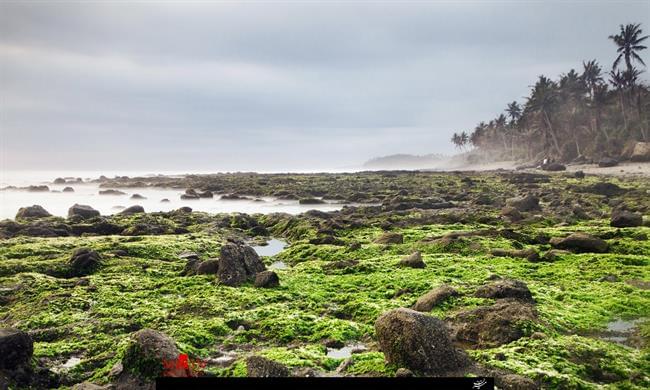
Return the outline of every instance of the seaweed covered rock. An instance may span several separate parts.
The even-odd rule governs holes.
[[[415,310],[421,312],[428,312],[432,310],[432,308],[440,304],[446,300],[452,297],[459,295],[458,291],[450,286],[446,285],[442,285],[429,291],[418,299],[413,308]]]
[[[53,216],[49,212],[39,205],[32,205],[34,206],[22,207],[20,208],[15,217],[16,220],[48,217]]]
[[[11,328],[0,328],[0,369],[16,369],[17,367],[29,364],[33,353],[33,340],[27,333],[17,329]]]
[[[399,265],[403,267],[418,268],[425,268],[426,265],[422,259],[421,253],[418,251],[416,251],[410,255],[405,257],[400,260]]]
[[[528,323],[537,321],[537,312],[533,304],[513,299],[503,299],[490,306],[481,307],[459,313],[450,320],[453,337],[458,341],[471,344],[479,348],[487,348],[499,346],[517,340],[525,335],[524,327]]]
[[[533,300],[532,294],[525,283],[521,281],[512,279],[500,279],[478,288],[475,294],[477,297],[484,298],[500,299],[509,298],[517,299],[518,300],[532,302]]]
[[[610,222],[610,226],[615,227],[635,227],[642,226],[643,222],[643,217],[642,215],[623,210],[615,210],[612,214]]]
[[[196,268],[196,274],[200,275],[213,274],[217,274],[219,267],[219,260],[217,259],[207,259],[207,260],[200,262]]]
[[[539,254],[534,248],[520,249],[521,250],[513,249],[507,249],[495,248],[490,251],[491,255],[495,257],[503,257],[524,258],[531,262],[535,262],[540,260]]]
[[[82,276],[89,275],[101,266],[101,256],[95,251],[88,248],[78,248],[73,253],[69,261],[71,276]]]
[[[402,244],[403,242],[403,237],[401,234],[393,232],[385,232],[379,237],[373,241],[377,244]]]
[[[76,204],[69,208],[68,213],[68,217],[79,217],[83,219],[88,219],[100,216],[100,212],[96,210],[90,206],[85,205]]]
[[[607,251],[608,247],[607,242],[599,238],[586,233],[577,232],[579,233],[574,233],[564,238],[555,237],[550,240],[550,244],[555,248],[568,250],[572,252],[581,253],[593,252],[596,253],[603,253]]]
[[[279,286],[279,278],[277,274],[273,271],[263,271],[258,273],[255,277],[254,286],[264,288],[271,288]]]
[[[466,359],[455,348],[450,339],[448,330],[444,322],[439,319],[405,308],[400,308],[383,313],[375,322],[375,331],[380,348],[383,352],[388,363],[431,375],[443,375],[447,372],[466,366]]]
[[[246,360],[247,377],[288,377],[290,373],[287,367],[282,364],[260,356],[249,356]]]
[[[217,276],[220,282],[229,286],[238,286],[255,277],[256,274],[265,270],[265,267],[258,255],[252,247],[235,243],[227,243],[221,248]]]
[[[175,344],[174,340],[165,334],[155,330],[146,328],[137,332],[132,335],[122,361],[123,369],[123,373],[133,375],[139,378],[152,380],[161,375],[164,371],[164,363],[177,360],[180,353]]]

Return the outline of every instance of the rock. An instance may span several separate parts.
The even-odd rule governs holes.
[[[140,213],[144,213],[145,211],[143,207],[139,205],[135,205],[127,208],[120,212],[119,214],[124,215],[131,215]]]
[[[179,357],[180,353],[173,340],[165,334],[151,329],[145,328],[133,334],[130,339],[122,361],[124,370],[123,373],[129,373],[137,377],[145,379],[154,379],[162,375],[164,371],[164,362],[175,362]]]
[[[601,167],[613,167],[618,165],[619,161],[613,158],[605,157],[601,159],[600,159],[598,163],[598,166]]]
[[[211,191],[206,191],[198,193],[198,196],[201,198],[213,198],[214,195],[213,194]]]
[[[247,375],[249,377],[289,377],[289,371],[287,367],[282,364],[260,356],[251,356],[246,359]]]
[[[187,194],[183,194],[179,197],[183,200],[196,200],[200,199],[200,196],[197,194],[189,194],[185,193]]]
[[[6,369],[10,370],[15,369],[20,366],[29,365],[33,354],[33,340],[27,333],[17,329],[11,328],[0,328],[0,369]]]
[[[74,188],[72,187],[66,186],[68,187],[63,188],[62,192],[69,193],[70,193],[74,192]]]
[[[199,263],[197,268],[196,269],[195,273],[201,275],[210,274],[218,274],[219,259],[209,259]]]
[[[475,296],[482,298],[502,299],[507,298],[511,298],[523,301],[533,302],[532,294],[525,283],[521,281],[512,279],[501,279],[480,287],[476,291]]]
[[[532,379],[520,375],[514,374],[507,374],[503,375],[495,375],[495,384],[499,389],[508,390],[537,390],[541,387],[535,383]]]
[[[180,274],[183,276],[187,276],[196,275],[201,262],[198,258],[199,257],[188,257],[183,272]]]
[[[169,199],[165,198],[164,198],[159,202],[164,203],[169,203],[170,201]]]
[[[375,322],[376,337],[380,348],[383,352],[388,363],[432,375],[443,375],[447,372],[461,368],[467,364],[466,358],[456,351],[450,339],[448,330],[444,322],[439,319],[405,308],[398,308],[382,314]]]
[[[115,196],[126,195],[126,193],[121,191],[112,189],[107,189],[109,190],[101,190],[99,191],[99,195],[108,195]]]
[[[101,266],[101,256],[95,251],[88,248],[78,248],[73,253],[69,261],[72,276],[82,276],[89,275]]]
[[[589,186],[583,187],[582,191],[599,195],[608,196],[606,197],[616,196],[626,192],[626,190],[613,183],[607,182],[600,182]]]
[[[414,375],[414,373],[410,370],[406,368],[398,368],[395,373],[395,377],[413,377]]]
[[[521,258],[525,258],[529,261],[534,262],[541,260],[539,254],[534,248],[523,249],[519,250],[512,250],[496,248],[491,250],[491,255],[497,257],[506,257]]]
[[[573,176],[575,177],[573,178],[583,179],[585,177],[585,173],[583,171],[579,170],[579,171],[574,172]]]
[[[443,285],[438,287],[431,290],[424,295],[419,298],[413,307],[414,310],[421,312],[428,312],[432,310],[432,308],[440,304],[451,297],[454,297],[459,295],[458,291],[451,287],[447,285]]]
[[[129,198],[131,199],[138,200],[142,200],[147,199],[147,198],[139,194],[136,193],[134,194]]]
[[[60,178],[56,178],[53,182],[53,184],[66,184],[66,180],[64,178],[58,177]]]
[[[555,248],[568,250],[572,252],[581,253],[589,252],[600,253],[606,252],[608,248],[607,242],[601,239],[586,233],[574,233],[565,238],[554,237],[550,240],[550,244]]]
[[[516,222],[522,220],[523,218],[522,214],[515,208],[510,206],[506,206],[501,209],[501,211],[500,215],[505,218],[511,221],[512,222]]]
[[[299,204],[304,205],[311,205],[322,204],[326,203],[326,202],[320,199],[314,198],[303,198],[299,200]]]
[[[111,385],[102,386],[89,382],[81,382],[83,383],[74,384],[76,385],[72,386],[72,390],[107,390],[112,389]]]
[[[72,217],[77,216],[81,217],[83,219],[87,219],[96,217],[100,216],[100,212],[87,205],[76,204],[69,208],[68,213],[68,218]]]
[[[558,163],[550,163],[541,166],[541,169],[547,171],[564,171],[566,170],[566,166],[562,164]]]
[[[48,186],[44,185],[30,185],[30,186],[23,188],[29,192],[48,192],[50,191]]]
[[[192,208],[186,206],[184,207],[180,207],[179,209],[175,210],[175,213],[182,213],[180,214],[190,213],[192,212]]]
[[[637,142],[634,147],[631,157],[630,156],[631,161],[637,162],[641,162],[650,161],[650,142]]]
[[[569,252],[562,250],[554,249],[552,249],[548,251],[542,256],[542,260],[548,262],[553,262],[561,259],[562,255],[568,254]]]
[[[313,245],[331,245],[342,246],[346,244],[341,240],[331,235],[323,235],[325,236],[316,237],[312,239],[309,240],[309,243]]]
[[[506,205],[514,208],[521,212],[525,212],[529,211],[540,210],[539,202],[539,198],[531,194],[521,197],[510,198],[506,200]]]
[[[229,286],[238,286],[250,279],[255,277],[256,274],[265,270],[265,267],[254,249],[249,246],[241,245],[233,243],[227,243],[221,249],[217,276],[220,282]]]
[[[615,210],[612,214],[610,222],[610,226],[615,227],[637,227],[643,225],[643,216],[639,214],[634,213],[622,210]]]
[[[518,339],[525,335],[523,324],[537,321],[537,311],[532,304],[512,299],[503,299],[490,306],[486,306],[462,312],[451,319],[452,334],[457,341],[470,343],[478,347],[494,347],[509,343]]]
[[[42,206],[38,205],[32,205],[34,206],[22,207],[18,210],[15,218],[16,220],[48,217],[53,216],[49,212],[45,210]]]
[[[277,274],[273,271],[263,271],[256,274],[254,284],[255,287],[268,288],[279,287],[279,278]]]
[[[405,257],[400,260],[399,265],[404,267],[417,268],[425,268],[425,264],[422,259],[422,257],[420,251],[416,251],[410,255]]]
[[[401,234],[392,232],[385,232],[385,233],[376,239],[375,239],[374,243],[379,244],[402,244],[403,242],[403,237]]]

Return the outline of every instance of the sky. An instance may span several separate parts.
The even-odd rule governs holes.
[[[573,68],[580,69],[583,60],[597,59],[607,70],[617,54],[608,35],[617,33],[619,24],[642,23],[646,34],[650,32],[650,1],[496,1],[414,2],[366,1],[162,2],[91,1],[83,2],[1,0],[0,13],[0,170],[81,170],[224,171],[245,170],[270,171],[343,169],[358,166],[372,157],[399,153],[420,154],[454,154],[451,133],[471,129],[479,122],[495,118],[511,100],[522,101],[539,74],[555,77]]]

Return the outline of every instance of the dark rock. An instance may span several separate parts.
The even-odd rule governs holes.
[[[586,192],[609,197],[619,195],[627,191],[615,184],[608,182],[600,182],[592,185],[581,188],[582,192]]]
[[[31,185],[25,188],[28,192],[49,192],[49,187],[45,185]]]
[[[521,212],[525,212],[529,211],[540,210],[539,202],[539,198],[531,194],[521,197],[510,198],[506,200],[506,205],[514,208]]]
[[[199,263],[196,269],[196,274],[202,275],[207,274],[218,274],[219,259],[209,259]]]
[[[631,155],[630,160],[634,162],[641,162],[650,161],[650,142],[637,142],[634,147],[633,151]]]
[[[145,211],[143,207],[139,205],[135,205],[127,208],[120,212],[121,215],[131,215],[140,213],[144,213]]]
[[[600,167],[610,167],[617,166],[619,163],[617,159],[606,157],[599,160],[598,165]]]
[[[375,239],[374,243],[379,244],[402,244],[403,242],[403,237],[401,234],[392,232],[385,232],[385,233],[376,239]]]
[[[495,375],[495,384],[499,389],[508,390],[537,390],[541,387],[535,383],[532,379],[520,375],[514,374],[507,374],[503,375]]]
[[[63,178],[59,178],[61,177],[57,178],[53,181],[53,184],[66,184],[66,180]]]
[[[128,373],[140,378],[147,379],[154,379],[162,375],[164,371],[164,361],[176,362],[180,353],[172,339],[165,334],[151,329],[146,328],[137,332],[132,335],[122,361],[124,373]]]
[[[68,187],[63,188],[62,192],[67,192],[65,193],[71,192],[69,193],[74,192],[74,188],[72,187],[66,186]]]
[[[206,191],[198,193],[198,196],[201,198],[213,198],[214,195],[213,194],[211,191]]]
[[[246,359],[247,375],[249,377],[288,377],[290,373],[287,367],[282,364],[260,356],[251,356]]]
[[[77,216],[83,219],[87,219],[96,217],[100,216],[100,212],[87,205],[76,204],[69,208],[68,213],[68,218],[72,217]]]
[[[579,170],[579,171],[574,172],[573,176],[576,178],[581,179],[585,177],[585,173],[583,171]]]
[[[399,265],[404,267],[417,268],[425,268],[425,264],[422,259],[421,253],[418,251],[416,251],[410,255],[405,257],[400,260]]]
[[[533,304],[511,299],[503,299],[490,306],[486,306],[462,312],[451,319],[451,326],[454,338],[458,341],[469,343],[481,348],[488,347],[494,347],[509,343],[525,336],[523,324],[537,321],[537,312]]]
[[[127,195],[126,193],[118,190],[112,189],[109,189],[105,190],[101,190],[99,191],[99,195],[107,195],[116,196]]]
[[[33,352],[33,340],[27,333],[17,329],[11,328],[0,328],[0,369],[15,369],[20,366],[29,365]]]
[[[429,291],[418,299],[413,308],[415,310],[421,312],[428,312],[432,310],[432,308],[440,304],[446,300],[452,297],[458,296],[460,294],[455,289],[447,285],[443,285]]]
[[[643,225],[643,215],[634,213],[623,210],[615,210],[612,214],[610,222],[610,226],[615,227],[637,227]]]
[[[177,213],[190,213],[192,212],[192,208],[185,206],[186,207],[181,207],[178,209],[174,211]]]
[[[303,198],[299,200],[299,204],[304,205],[313,205],[322,204],[326,203],[326,202],[320,199],[314,198]]]
[[[343,240],[338,239],[333,236],[329,235],[324,235],[326,236],[322,236],[314,238],[309,240],[309,243],[315,245],[333,245],[342,246],[346,244],[342,241]]]
[[[264,265],[255,251],[252,247],[233,243],[227,243],[221,249],[217,276],[220,282],[229,286],[238,286],[250,279],[254,278],[257,273],[266,270]]]
[[[133,194],[130,198],[131,199],[138,200],[142,200],[147,199],[147,198],[141,195],[136,193],[137,194]]]
[[[32,205],[34,206],[21,207],[17,213],[15,218],[16,220],[48,217],[53,216],[40,205]]]
[[[405,308],[400,308],[383,313],[375,322],[376,335],[380,348],[383,352],[388,363],[432,375],[443,375],[447,372],[459,369],[467,364],[466,358],[455,349],[450,339],[448,330],[444,322],[439,319]]]
[[[475,295],[481,298],[489,298],[496,299],[511,298],[523,301],[533,302],[532,294],[525,283],[521,281],[512,279],[501,279],[486,285],[482,286],[478,288]]]
[[[273,271],[263,271],[256,274],[254,284],[255,287],[267,288],[271,288],[279,286],[279,278],[277,274]]]
[[[183,194],[179,197],[183,200],[196,200],[200,199],[200,196],[197,194],[189,194],[185,193],[187,194]]]
[[[406,368],[398,368],[395,373],[395,377],[413,377],[414,375],[414,373],[410,370]]]
[[[512,222],[516,222],[522,220],[523,218],[522,214],[515,208],[510,206],[506,206],[501,209],[501,211],[500,215],[505,218],[511,221]]]
[[[169,203],[170,201],[169,199],[165,198],[164,198],[159,202],[164,203]]]
[[[359,260],[342,260],[340,261],[335,261],[328,263],[323,266],[323,269],[328,270],[339,270],[350,269],[355,267],[359,264]]]
[[[95,251],[88,248],[78,248],[73,253],[69,261],[72,276],[82,276],[89,275],[101,266],[101,256]]]
[[[550,240],[550,244],[554,247],[559,249],[563,249],[578,253],[592,252],[597,253],[603,253],[607,251],[608,245],[606,241],[586,233],[582,233],[574,233],[565,238],[554,237]]]
[[[547,163],[549,164],[542,165],[541,168],[542,170],[549,171],[564,171],[566,170],[566,166],[562,164],[558,163]]]
[[[568,254],[569,252],[561,250],[553,249],[552,249],[548,251],[542,256],[542,260],[548,262],[553,262],[557,260],[561,259],[562,255]]]

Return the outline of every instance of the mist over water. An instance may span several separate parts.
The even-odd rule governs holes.
[[[0,191],[0,219],[13,219],[20,207],[39,205],[55,216],[65,217],[70,207],[76,203],[90,206],[98,210],[103,216],[118,213],[125,208],[135,205],[142,205],[146,212],[169,211],[188,206],[194,210],[212,213],[223,213],[238,212],[250,214],[282,212],[292,214],[298,214],[311,209],[326,211],[334,211],[343,207],[342,203],[328,203],[316,205],[299,205],[298,201],[286,200],[278,200],[268,197],[258,198],[258,200],[221,200],[219,195],[215,194],[214,198],[203,198],[196,200],[185,200],[179,199],[186,189],[159,188],[155,187],[137,188],[114,188],[127,194],[125,195],[99,195],[99,191],[111,188],[100,188],[98,183],[89,183],[102,175],[109,177],[119,176],[140,177],[149,177],[162,174],[172,176],[188,174],[185,172],[167,172],[155,174],[148,172],[118,172],[76,171],[59,172],[53,171],[2,171],[0,178],[0,189],[10,186],[25,187],[32,185],[47,185],[50,191],[45,192],[30,192],[25,190],[7,189]],[[80,178],[85,182],[79,183],[53,184],[54,180],[59,177],[74,180]],[[131,199],[132,194],[139,194],[147,199]],[[72,187],[75,192],[61,192],[66,187]],[[208,173],[210,172],[192,172],[192,174]],[[167,198],[170,202],[160,202]]]

